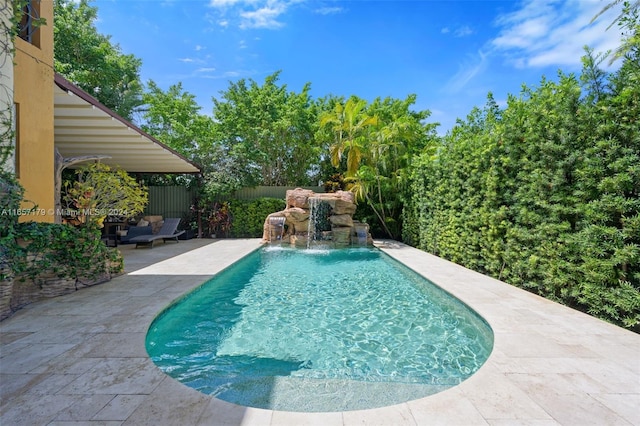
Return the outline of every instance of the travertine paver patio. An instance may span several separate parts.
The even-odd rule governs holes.
[[[487,320],[495,332],[495,349],[480,371],[457,387],[426,398],[379,409],[332,413],[293,413],[239,407],[199,393],[164,375],[148,358],[144,346],[146,330],[156,314],[170,302],[259,246],[259,240],[194,240],[147,249],[124,248],[128,273],[104,284],[28,306],[0,324],[0,425],[221,425],[517,425],[640,425],[640,336],[393,241],[381,243],[383,250],[413,268],[467,303]]]

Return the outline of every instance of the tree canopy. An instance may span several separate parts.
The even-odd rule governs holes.
[[[310,85],[306,84],[299,93],[289,91],[285,85],[278,85],[280,71],[266,77],[262,86],[253,80],[240,79],[236,82],[230,82],[227,90],[221,92],[220,98],[213,98],[214,106],[213,113],[221,143],[229,153],[239,164],[243,174],[242,182],[246,185],[306,185],[317,181],[318,176],[314,173],[320,153],[314,139],[314,131],[315,117],[312,111],[309,93]]]
[[[97,8],[91,6],[88,0],[54,0],[54,67],[57,72],[96,98],[102,103],[124,118],[132,120],[134,109],[141,104],[143,88],[139,75],[142,61],[131,54],[123,54],[118,44],[111,43],[110,37],[99,33],[94,23],[97,18]]]

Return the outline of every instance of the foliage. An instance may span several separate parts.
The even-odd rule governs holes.
[[[263,234],[263,228],[266,217],[272,213],[284,210],[286,206],[286,201],[279,199],[265,197],[249,201],[239,200],[230,201],[229,205],[231,217],[231,223],[230,236],[234,238],[260,238]]]
[[[100,239],[100,233],[96,228],[88,227],[76,228],[66,225],[30,222],[18,223],[18,215],[10,214],[20,209],[20,205],[23,200],[24,190],[13,176],[3,173],[0,177],[0,208],[4,212],[0,216],[0,280],[10,275],[31,279],[42,286],[42,281],[38,281],[42,274],[49,272],[59,277],[74,279],[78,285],[88,281],[93,282],[106,274],[119,273],[123,267],[121,254],[116,250],[108,249]],[[18,241],[27,241],[26,245],[21,245]]]
[[[21,205],[24,195],[24,189],[17,180],[14,175],[0,170],[0,236],[3,236],[17,225],[19,216],[11,213],[21,210]]]
[[[365,208],[359,207],[358,218],[371,224],[373,233],[384,234],[393,239],[400,236],[402,224],[403,193],[406,188],[406,184],[413,157],[429,146],[430,142],[435,136],[433,132],[435,126],[423,123],[431,113],[427,111],[415,112],[410,109],[416,99],[415,95],[410,95],[404,100],[388,98],[383,100],[377,99],[369,105],[363,100],[353,96],[345,102],[341,100],[334,100],[332,109],[326,111],[319,116],[319,129],[315,136],[320,140],[329,141],[332,165],[344,172],[347,188],[356,194],[356,199],[365,201]]]
[[[114,216],[124,218],[130,218],[142,212],[148,201],[148,194],[146,188],[139,184],[122,169],[117,168],[113,169],[107,165],[100,163],[92,163],[79,168],[76,172],[77,179],[72,185],[67,181],[65,199],[69,206],[69,211],[74,212],[71,218],[74,224],[80,224],[92,227],[100,228],[106,216]]]
[[[231,82],[228,89],[221,93],[221,99],[214,99],[214,119],[216,123],[216,131],[228,162],[222,164],[222,170],[227,176],[220,174],[216,177],[227,185],[230,176],[235,176],[238,181],[235,187],[261,185],[273,186],[282,185],[308,185],[318,180],[314,173],[319,152],[313,137],[314,131],[312,127],[315,121],[311,107],[309,94],[310,86],[306,84],[300,93],[288,91],[286,85],[278,86],[279,71],[266,78],[264,84],[260,86],[256,81],[242,79],[236,82]]]
[[[325,192],[329,193],[333,193],[341,190],[345,190],[346,186],[343,175],[340,173],[335,173],[328,177],[324,182],[324,188]]]
[[[15,178],[13,174],[6,173],[0,169],[0,280],[4,279],[8,273],[11,265],[15,263],[15,259],[21,255],[21,251],[16,241],[16,229],[18,225],[18,215],[12,213],[20,211],[21,207],[20,205],[24,195],[24,189]]]
[[[640,0],[631,1],[621,0],[614,0],[603,7],[599,13],[590,21],[593,22],[610,9],[621,3],[623,4],[622,12],[614,19],[607,29],[608,31],[615,23],[623,30],[623,39],[622,43],[616,50],[610,60],[610,64],[616,60],[624,57],[628,54],[633,55],[633,50],[637,50],[640,45],[640,31],[637,30],[640,25],[639,15],[640,11]],[[628,33],[624,33],[626,29]]]
[[[123,267],[122,255],[115,249],[108,248],[101,240],[99,230],[89,227],[74,228],[68,225],[30,222],[18,224],[15,231],[16,236],[27,243],[24,247],[20,247],[21,255],[15,257],[12,265],[13,273],[23,279],[29,278],[42,287],[44,283],[43,278],[47,273],[51,273],[60,278],[72,279],[76,281],[76,286],[92,283],[101,278],[108,278],[111,274],[121,272]]]
[[[181,83],[174,84],[165,92],[153,81],[148,81],[147,90],[143,96],[144,107],[142,129],[177,151],[189,159],[204,165],[210,163],[205,160],[211,153],[214,143],[214,123],[211,117],[200,113],[201,108],[197,103],[194,95],[183,90]]]
[[[436,151],[423,153],[415,164],[411,178],[411,198],[405,207],[404,218],[416,228],[404,227],[404,239],[425,250],[528,290],[628,328],[638,328],[640,320],[640,130],[636,118],[640,116],[640,70],[637,56],[628,55],[619,72],[608,76],[596,66],[602,61],[588,50],[584,60],[585,70],[580,79],[560,73],[557,83],[543,78],[538,88],[523,87],[520,97],[511,96],[502,112],[490,96],[484,109],[475,109],[444,138]]]
[[[140,106],[143,87],[140,81],[141,60],[133,55],[126,55],[122,53],[119,45],[111,43],[110,37],[99,33],[94,25],[97,18],[97,8],[90,5],[90,0],[54,0],[54,67],[56,71],[97,99],[122,117],[131,120],[135,109]]]
[[[221,203],[215,203],[209,211],[205,215],[208,228],[208,235],[215,235],[218,237],[226,237],[231,227],[231,219],[228,202],[223,202]]]
[[[340,102],[336,103],[332,111],[328,111],[319,117],[319,128],[329,133],[333,139],[330,149],[331,161],[334,167],[339,167],[343,156],[346,156],[346,177],[352,177],[356,175],[368,144],[368,130],[373,126],[378,124],[379,120],[377,116],[366,113],[365,108],[367,104],[365,100],[352,96],[344,103]]]

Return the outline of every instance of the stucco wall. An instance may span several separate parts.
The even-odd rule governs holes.
[[[38,213],[20,219],[48,222],[54,222],[54,215],[46,213],[54,208],[54,82],[53,59],[53,1],[40,1],[40,17],[46,19],[47,24],[39,28],[39,48],[19,38],[15,39],[14,98],[17,115],[16,125],[17,129],[17,173],[19,180],[26,190],[25,198],[33,203],[26,203],[24,207],[30,207],[35,203],[38,207]]]

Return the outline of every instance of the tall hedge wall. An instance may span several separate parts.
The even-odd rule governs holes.
[[[524,88],[519,96],[509,97],[506,108],[500,109],[491,97],[484,109],[476,109],[444,138],[436,155],[423,155],[414,168],[404,213],[403,240],[422,249],[617,324],[638,331],[640,327],[640,106],[640,66],[637,60],[626,60],[616,75],[591,74],[580,77],[560,74],[557,83],[543,79],[538,88]]]

